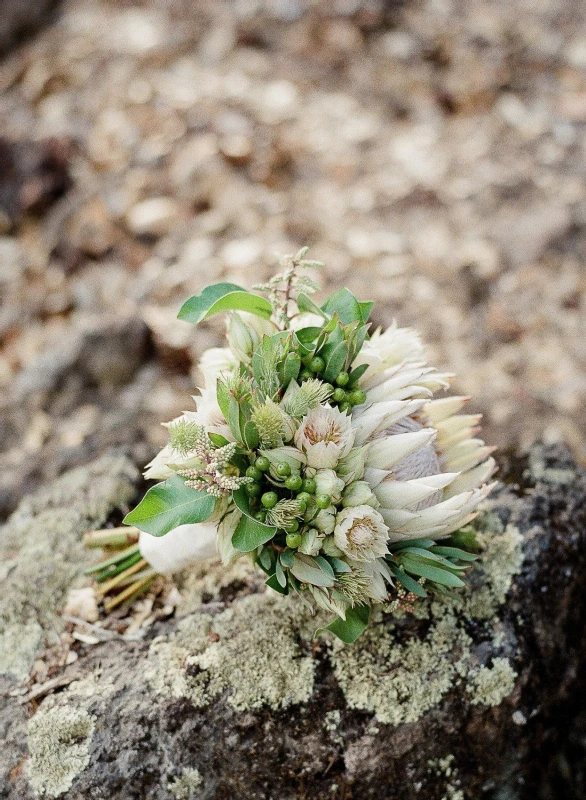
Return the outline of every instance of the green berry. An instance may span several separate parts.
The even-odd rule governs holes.
[[[331,496],[327,494],[318,494],[315,499],[316,504],[320,509],[324,509],[328,508],[331,504]]]
[[[291,473],[291,469],[290,465],[286,462],[281,462],[276,465],[275,469],[277,474],[281,477],[288,477]]]
[[[261,502],[264,507],[268,509],[272,509],[276,505],[278,501],[278,496],[275,491],[270,491],[264,493],[261,497]]]
[[[341,388],[336,388],[333,393],[332,397],[335,402],[340,403],[344,402],[346,399],[346,392]]]
[[[266,519],[266,511],[264,510],[258,510],[254,515],[254,519],[262,523],[264,523]]]
[[[306,491],[303,491],[298,494],[297,493],[296,500],[300,503],[304,503],[306,506],[311,502],[312,498],[310,494]]]
[[[349,382],[349,376],[347,372],[343,371],[341,371],[335,380],[335,382],[338,386],[343,387]]]
[[[249,497],[258,497],[261,493],[262,489],[259,483],[253,482],[245,484],[245,490]]]
[[[255,481],[259,481],[263,478],[262,471],[258,467],[254,466],[249,466],[246,470],[246,476],[253,479]]]
[[[290,476],[286,479],[285,484],[286,488],[290,490],[295,492],[300,490],[303,482],[300,474],[295,474]]]
[[[316,490],[316,481],[312,478],[307,478],[302,481],[302,490],[310,494],[314,494]]]
[[[328,390],[331,393],[333,393],[334,389],[333,385],[329,383],[323,383],[323,386],[324,390]]]
[[[310,371],[314,373],[321,373],[325,368],[325,363],[324,359],[319,356],[314,356],[309,365]]]
[[[297,501],[298,503],[299,513],[301,514],[305,514],[307,507],[308,504],[304,501]]]
[[[299,522],[296,520],[292,520],[291,522],[287,523],[284,527],[285,531],[288,533],[294,533],[298,531],[299,529]]]
[[[269,459],[263,456],[259,456],[255,462],[255,467],[262,472],[266,472],[270,469],[270,464]]]
[[[312,372],[311,372],[307,369],[303,369],[300,373],[299,377],[301,381],[303,381],[312,378],[313,376]]]
[[[356,389],[350,393],[349,397],[349,401],[354,405],[359,405],[363,404],[366,400],[366,393],[361,389]]]
[[[352,405],[350,402],[346,401],[342,403],[341,403],[338,407],[341,412],[346,412],[351,410],[352,409]]]
[[[294,549],[298,548],[302,541],[302,536],[298,533],[289,533],[286,537],[286,543],[289,548]]]

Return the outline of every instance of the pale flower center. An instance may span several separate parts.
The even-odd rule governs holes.
[[[334,420],[328,420],[318,424],[307,424],[305,430],[306,437],[312,445],[322,442],[329,444],[329,443],[340,444],[341,440],[341,431],[339,426]]]
[[[371,520],[361,520],[354,523],[348,532],[348,539],[350,543],[357,547],[367,546],[375,541],[377,532],[375,525]]]

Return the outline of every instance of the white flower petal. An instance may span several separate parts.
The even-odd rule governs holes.
[[[418,431],[382,437],[370,443],[367,459],[367,467],[389,470],[402,459],[433,441],[436,435],[436,430],[429,428],[424,428]]]
[[[141,554],[158,573],[165,574],[170,574],[193,564],[201,562],[213,557],[217,556],[216,539],[216,525],[208,523],[186,524],[173,529],[164,536],[156,537],[141,531],[139,538],[139,549]]]

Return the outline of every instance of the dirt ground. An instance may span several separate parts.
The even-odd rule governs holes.
[[[2,398],[0,433],[0,515],[10,511],[24,490],[112,446],[122,447],[142,465],[166,436],[158,423],[191,406],[197,356],[220,339],[221,327],[214,323],[195,329],[174,319],[181,302],[219,278],[249,286],[270,274],[275,255],[311,245],[311,254],[328,265],[322,277],[325,289],[346,285],[362,298],[377,300],[375,321],[384,327],[394,318],[423,332],[432,362],[457,373],[454,389],[474,396],[473,408],[484,413],[486,440],[503,448],[524,447],[536,439],[567,440],[579,459],[586,463],[586,271],[586,7],[578,0],[484,0],[327,1],[281,0],[153,0],[143,3],[67,0],[51,25],[5,55],[0,63],[0,379]]]

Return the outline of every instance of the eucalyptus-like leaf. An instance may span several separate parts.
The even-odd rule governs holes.
[[[355,642],[364,631],[368,625],[370,610],[370,606],[357,606],[346,611],[346,619],[337,618],[326,627],[317,631],[316,633],[326,630],[330,631],[345,643],[348,644]]]
[[[334,585],[335,581],[333,577],[322,569],[316,560],[312,557],[304,554],[296,553],[293,558],[293,562],[291,570],[294,576],[303,583],[308,583],[317,586],[321,586],[330,587]]]
[[[220,312],[237,310],[249,312],[268,320],[272,313],[272,306],[266,298],[251,293],[236,284],[226,283],[218,283],[207,287],[198,295],[192,297],[183,304],[178,315],[179,319],[196,324],[213,315]]]
[[[186,486],[184,480],[178,476],[173,477],[149,489],[138,506],[124,518],[124,523],[157,537],[163,536],[174,528],[187,523],[198,523],[203,522],[211,516],[215,507],[215,499],[205,491],[200,491]]]

